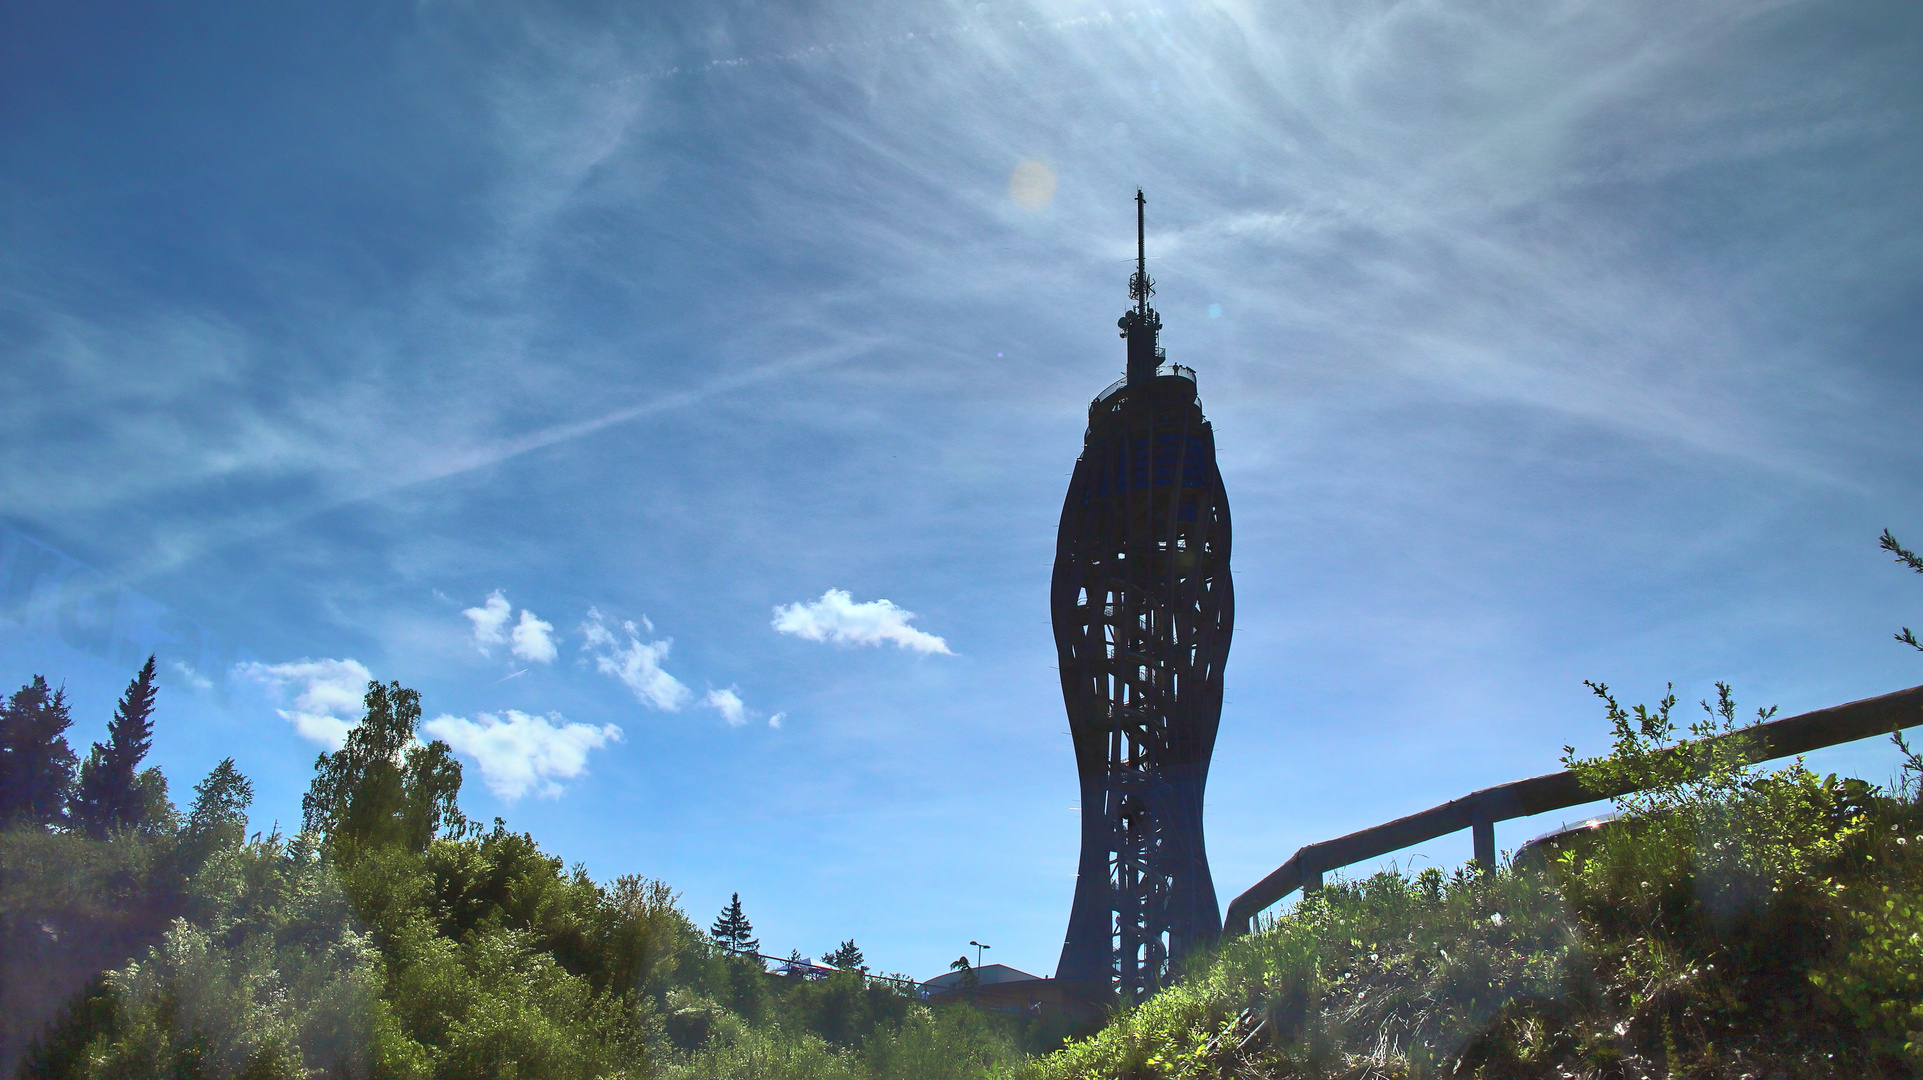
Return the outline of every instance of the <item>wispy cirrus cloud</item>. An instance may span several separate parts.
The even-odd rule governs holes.
[[[278,694],[294,690],[291,708],[276,710],[280,716],[292,723],[299,734],[332,750],[341,749],[351,728],[358,723],[371,673],[366,666],[353,659],[304,660],[272,665],[256,662],[236,665],[235,676],[260,682]]]
[[[944,639],[908,625],[917,616],[886,599],[856,603],[848,591],[831,588],[815,601],[777,606],[774,610],[773,627],[776,631],[812,641],[854,645],[880,645],[885,641],[918,653],[952,655]]]
[[[197,690],[208,690],[213,688],[212,680],[201,674],[192,666],[176,658],[170,665],[188,684]]]
[[[500,714],[478,713],[473,720],[444,714],[422,724],[422,731],[477,762],[488,789],[500,798],[512,802],[531,792],[546,798],[556,798],[564,791],[560,781],[585,775],[589,752],[623,740],[622,729],[612,724],[597,726],[566,721],[557,713],[534,715],[510,709]]]

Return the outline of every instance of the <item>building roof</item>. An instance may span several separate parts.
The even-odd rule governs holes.
[[[792,958],[780,961],[775,973],[790,977],[814,979],[823,979],[833,975],[838,969],[829,965],[817,963],[810,958],[803,957],[798,959]]]
[[[975,974],[979,985],[985,986],[1001,983],[1035,980],[1039,977],[1001,963],[985,965],[971,969]],[[920,985],[927,990],[940,991],[958,988],[964,972],[952,971],[946,974],[925,981]]]

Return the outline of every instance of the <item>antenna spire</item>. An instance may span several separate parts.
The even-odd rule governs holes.
[[[1148,297],[1154,294],[1153,281],[1146,272],[1145,239],[1145,195],[1139,187],[1135,199],[1137,204],[1138,244],[1137,268],[1130,282],[1130,296],[1136,303],[1136,316],[1146,319],[1150,313],[1147,303]]]
[[[1142,197],[1142,188],[1135,188],[1135,273],[1144,281],[1148,281],[1148,233],[1146,233],[1146,219],[1148,219],[1148,198]],[[1148,296],[1137,296],[1135,310],[1140,311],[1142,304],[1148,304]],[[1149,291],[1144,288],[1144,294]]]
[[[1132,385],[1153,381],[1162,358],[1157,340],[1161,324],[1159,315],[1147,302],[1154,293],[1154,283],[1146,271],[1145,238],[1145,196],[1139,187],[1135,198],[1137,205],[1137,237],[1138,243],[1137,266],[1130,280],[1130,296],[1135,305],[1117,321],[1121,336],[1127,340],[1127,382]]]

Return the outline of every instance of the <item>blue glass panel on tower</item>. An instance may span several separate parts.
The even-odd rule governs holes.
[[[1201,408],[1192,369],[1163,364],[1143,245],[1143,196],[1138,192],[1138,267],[1130,285],[1135,305],[1118,323],[1129,345],[1126,382],[1096,398],[1061,517],[1051,591],[1051,611],[1064,696],[1081,779],[1082,846],[1078,881],[1057,976],[1094,997],[1137,1002],[1166,983],[1172,962],[1219,937],[1221,923],[1203,838],[1203,799],[1222,703],[1222,676],[1233,628],[1229,509],[1216,463],[1213,431]]]

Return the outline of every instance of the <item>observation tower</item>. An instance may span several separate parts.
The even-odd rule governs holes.
[[[1056,978],[1130,1004],[1164,985],[1172,962],[1217,938],[1222,926],[1204,844],[1203,799],[1222,704],[1222,677],[1233,628],[1229,509],[1217,467],[1212,427],[1203,414],[1192,368],[1165,364],[1144,249],[1145,198],[1138,189],[1138,264],[1129,286],[1134,305],[1117,323],[1127,344],[1126,376],[1092,400],[1084,443],[1061,513],[1050,605],[1065,703],[1080,775],[1082,840],[1078,880]]]

